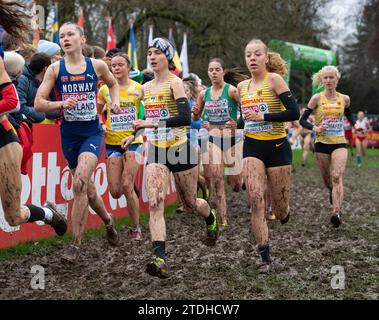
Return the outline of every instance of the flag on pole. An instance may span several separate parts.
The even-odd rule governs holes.
[[[129,42],[128,49],[128,55],[130,58],[132,63],[132,67],[135,69],[138,69],[138,61],[137,57],[135,40],[134,33],[133,23],[131,23],[130,28]]]
[[[84,20],[83,11],[83,7],[81,6],[79,10],[79,15],[77,24],[81,27],[83,28],[84,26]]]
[[[107,42],[106,51],[109,51],[111,49],[116,48],[116,43],[114,34],[112,24],[112,17],[109,17],[108,35]]]
[[[37,48],[40,38],[39,19],[37,15],[37,2],[38,1],[34,0],[33,7],[33,13],[34,17],[33,22],[33,45],[36,49]]]
[[[148,47],[151,42],[152,42],[153,38],[153,33],[154,25],[152,24],[150,24],[149,27],[148,45]],[[148,70],[152,70],[152,69],[148,61],[148,58],[147,61],[147,68]]]
[[[178,76],[180,76],[182,71],[182,67],[179,56],[178,52],[177,52],[174,38],[173,33],[173,28],[169,28],[169,36],[168,38],[171,43],[175,46],[175,53],[173,61],[175,65],[176,69],[173,71],[171,72]]]
[[[186,31],[183,35],[183,42],[181,51],[180,56],[180,61],[182,65],[183,70],[182,75],[183,78],[185,78],[189,76],[189,67],[188,58],[187,39],[187,35]]]
[[[51,35],[51,41],[59,45],[59,32],[58,15],[58,2],[55,2],[54,5],[54,9],[53,7],[54,13],[54,17],[52,30]]]

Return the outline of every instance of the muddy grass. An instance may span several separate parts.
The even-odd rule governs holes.
[[[270,222],[271,249],[273,261],[273,271],[268,275],[259,275],[256,270],[259,259],[255,246],[251,244],[249,228],[250,220],[247,205],[247,197],[245,191],[239,194],[228,192],[229,218],[230,228],[221,235],[216,247],[211,249],[204,245],[205,223],[200,217],[178,214],[167,221],[168,241],[168,262],[172,275],[169,279],[165,280],[150,277],[143,271],[152,254],[147,232],[143,244],[135,245],[129,241],[126,228],[121,231],[121,246],[111,249],[104,239],[92,239],[85,242],[79,264],[74,267],[63,265],[60,260],[64,247],[60,245],[27,255],[0,262],[0,299],[292,299],[378,299],[379,285],[379,254],[378,250],[379,236],[379,188],[377,167],[356,169],[352,164],[348,167],[345,178],[345,195],[343,217],[344,223],[338,230],[330,227],[329,218],[331,210],[328,199],[328,192],[323,188],[317,167],[312,165],[305,169],[297,165],[293,180],[290,221],[285,227],[276,222]],[[31,290],[32,265],[42,265],[45,269],[45,290]],[[331,287],[333,265],[343,267],[345,274],[345,290],[336,290]],[[373,163],[379,162],[379,156],[372,156]]]

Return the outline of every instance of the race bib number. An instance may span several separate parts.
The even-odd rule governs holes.
[[[172,140],[174,139],[174,134],[172,128],[146,128],[145,132],[147,140],[151,142],[160,142]],[[170,113],[168,108],[145,108],[145,114],[146,120],[155,122],[166,119],[170,118]]]
[[[229,111],[228,102],[225,98],[224,100],[214,101],[210,101],[205,103],[205,108],[209,118],[210,123],[224,123],[228,121],[230,117]]]
[[[70,98],[76,99],[78,101],[76,105],[73,109],[64,109],[64,116],[65,120],[69,122],[80,121],[94,121],[97,117],[97,113],[96,94],[93,92],[86,93],[77,93],[63,94],[62,97],[64,102]]]
[[[169,141],[174,139],[174,135],[172,129],[168,128],[149,128],[145,130],[146,137],[148,141],[153,142],[158,142]]]
[[[268,105],[265,103],[261,103],[261,104],[253,106],[243,106],[241,107],[243,116],[243,118],[245,122],[244,132],[249,133],[258,133],[273,130],[273,126],[271,122],[262,121],[258,122],[251,121],[247,121],[244,115],[246,112],[251,110],[258,113],[262,114],[266,114],[269,113]]]
[[[322,124],[327,126],[327,128],[323,133],[324,136],[344,136],[344,123],[343,118],[329,117],[325,117],[323,120]]]
[[[111,131],[115,132],[126,131],[132,131],[133,129],[133,122],[137,120],[137,111],[135,107],[133,106],[134,107],[125,108],[121,108],[121,112],[117,114],[115,114],[111,112],[110,115],[110,125]]]

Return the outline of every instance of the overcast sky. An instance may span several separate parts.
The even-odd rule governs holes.
[[[366,0],[330,0],[325,9],[325,17],[326,21],[330,26],[331,30],[329,43],[334,50],[338,46],[343,45],[345,38],[352,34],[356,31],[356,24],[361,13]]]

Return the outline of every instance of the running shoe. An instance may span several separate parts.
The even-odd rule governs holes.
[[[210,211],[214,218],[214,221],[212,225],[207,226],[207,244],[211,246],[214,246],[216,243],[218,237],[219,229],[218,231],[217,215],[216,211],[213,209]]]
[[[141,241],[143,240],[143,236],[142,231],[140,227],[136,227],[138,228],[134,228],[130,229],[128,233],[131,238],[131,241]]]
[[[148,263],[146,267],[146,271],[149,275],[157,277],[162,279],[167,278],[170,276],[169,273],[169,271],[164,259],[157,257],[155,257],[152,261]]]
[[[111,220],[110,224],[106,225],[105,228],[106,234],[106,238],[108,242],[111,246],[117,246],[119,242],[119,236],[115,228],[115,216],[112,214],[110,214],[111,218]]]
[[[287,223],[290,219],[290,206],[288,205],[287,211],[288,213],[286,217],[282,220],[281,219],[281,224],[283,225]]]
[[[44,205],[42,206],[44,207],[51,210],[53,214],[52,221],[50,222],[46,222],[46,224],[50,225],[55,231],[57,235],[62,236],[66,233],[67,229],[67,220],[64,215],[58,212],[57,208],[56,207],[52,202],[46,201]]]
[[[282,225],[287,224],[290,219],[290,213],[288,210],[288,213],[286,217],[282,220],[280,221]]]
[[[70,245],[66,250],[61,259],[62,259],[63,262],[67,262],[73,264],[77,263],[79,256],[80,252],[80,248],[79,247],[74,245]]]
[[[271,266],[270,268],[270,263],[268,262],[263,262],[259,265],[258,269],[258,273],[263,274],[268,274],[270,272]]]
[[[179,206],[176,210],[176,213],[184,213],[185,211],[183,206]]]
[[[342,222],[341,218],[339,214],[334,214],[332,215],[330,220],[334,228],[338,228],[342,223]]]

